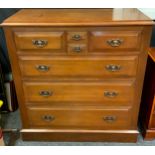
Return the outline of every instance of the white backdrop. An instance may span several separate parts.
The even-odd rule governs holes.
[[[138,9],[151,18],[155,20],[155,8],[138,8]]]

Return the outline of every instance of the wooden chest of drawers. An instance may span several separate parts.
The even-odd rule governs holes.
[[[19,101],[22,121],[23,125],[22,134],[24,140],[42,140],[65,141],[112,141],[135,142],[138,134],[137,125],[139,106],[147,56],[147,49],[149,45],[151,31],[153,22],[139,11],[135,9],[30,9],[26,10],[24,9],[6,20],[2,23],[6,36],[12,68],[14,78]]]

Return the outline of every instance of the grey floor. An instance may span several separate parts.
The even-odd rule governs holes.
[[[18,146],[129,146],[127,145],[134,146],[155,146],[155,140],[153,141],[143,141],[143,139],[141,135],[139,135],[137,143],[118,143],[96,142],[39,142],[29,141],[31,142],[22,141],[22,140],[20,137],[17,141],[16,139],[15,145]],[[2,117],[2,122],[3,128],[9,129],[10,128],[21,128],[21,124],[20,117],[18,109],[16,112],[14,112],[7,114],[3,114]],[[7,144],[7,142],[9,138],[9,135],[7,134],[4,135],[4,140],[5,140]]]

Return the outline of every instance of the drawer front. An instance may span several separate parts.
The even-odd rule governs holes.
[[[39,50],[44,49],[41,51],[48,50],[62,50],[64,46],[64,32],[16,32],[14,33],[15,39],[15,41],[16,45],[19,50]]]
[[[129,109],[121,109],[117,110],[113,109],[92,109],[88,107],[86,108],[83,107],[79,108],[79,107],[72,109],[74,108],[64,108],[66,107],[60,108],[53,108],[47,107],[45,108],[32,107],[28,108],[28,113],[29,123],[30,127],[45,128],[53,128],[60,129],[58,128],[64,129],[62,128],[71,129],[99,129],[128,129],[130,126],[131,122],[130,117],[130,113]]]
[[[32,77],[44,78],[47,77],[51,78],[54,77],[65,77],[69,78],[73,77],[77,78],[82,77],[91,78],[116,77],[128,77],[135,76],[136,74],[137,68],[137,64],[138,60],[137,56],[113,56],[93,57],[74,58],[64,57],[29,57],[23,56],[25,57],[20,57],[20,65],[21,71],[23,76]]]
[[[90,33],[90,48],[91,52],[107,52],[103,50],[106,50],[138,50],[140,46],[140,32],[138,31],[117,31],[111,30],[113,31],[95,31]]]
[[[71,55],[86,55],[87,53],[87,45],[85,44],[68,44],[68,54]]]
[[[69,43],[87,43],[87,32],[68,32],[67,37],[68,44]]]
[[[111,104],[115,105],[123,103],[127,104],[128,103],[133,103],[134,87],[134,82],[132,81],[122,81],[120,82],[111,81],[107,82],[67,82],[61,82],[39,83],[35,83],[25,82],[24,85],[25,96],[27,100],[27,102],[52,102],[60,102],[59,105],[62,102],[72,103],[73,101],[73,105],[75,102],[88,103],[100,103],[101,105],[105,103],[111,105]]]

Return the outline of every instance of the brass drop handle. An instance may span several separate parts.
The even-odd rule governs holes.
[[[82,51],[80,50],[82,50],[80,46],[76,46],[78,47],[74,47],[73,50],[78,53]]]
[[[122,68],[120,65],[108,64],[110,65],[107,65],[105,66],[106,70],[113,72],[118,71]]]
[[[32,40],[33,45],[34,45],[38,48],[42,48],[46,46],[48,43],[48,41],[46,40]]]
[[[72,39],[76,41],[78,41],[82,39],[80,35],[78,34],[74,34],[76,35],[73,35]]]
[[[112,40],[108,40],[107,43],[112,47],[119,47],[123,42],[123,40],[117,39],[110,39]]]
[[[54,116],[50,115],[43,115],[42,118],[43,120],[49,122],[54,120],[56,118]]]
[[[48,71],[50,68],[49,66],[45,65],[36,65],[36,69],[39,71],[44,72]]]
[[[104,94],[105,97],[113,98],[117,96],[118,96],[118,92],[110,91],[105,91]]]
[[[43,90],[39,92],[39,95],[44,97],[48,97],[53,95],[53,92],[44,90]]]
[[[115,117],[117,116],[104,116],[103,119],[105,122],[111,123],[115,122],[117,118]]]

